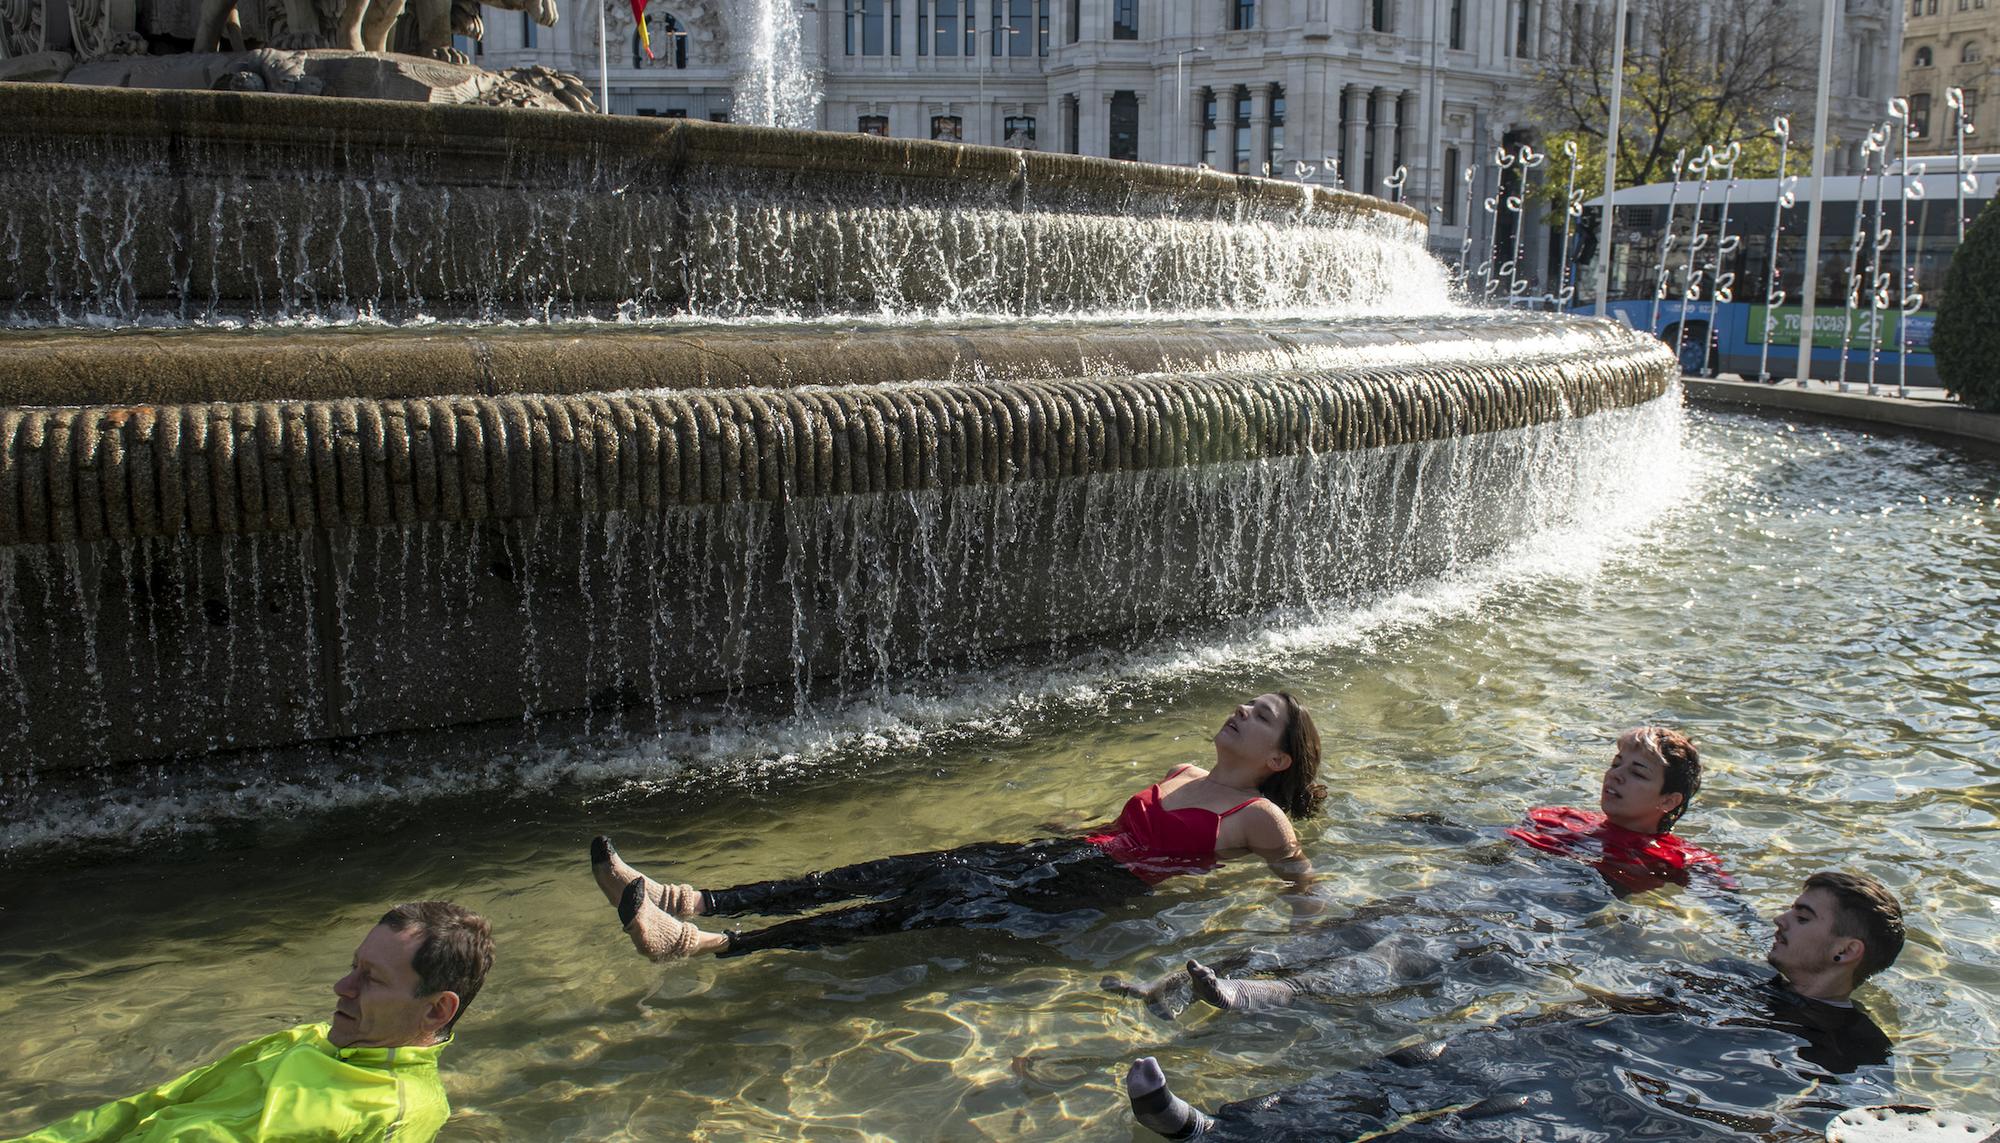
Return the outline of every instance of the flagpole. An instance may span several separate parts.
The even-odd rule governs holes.
[[[1836,11],[1836,0],[1824,0],[1822,15],[1821,48],[1817,84],[1813,150],[1811,158],[1808,225],[1805,241],[1801,307],[1801,328],[1796,383],[1804,388],[1809,380],[1812,350],[1816,339],[1814,330],[1820,233],[1825,210],[1822,194]]]
[[[598,52],[599,76],[599,104],[601,113],[610,114],[608,87],[608,36],[605,9],[609,0],[596,0],[599,39]]]

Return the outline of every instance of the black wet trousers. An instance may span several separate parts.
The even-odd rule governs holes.
[[[893,856],[790,879],[755,883],[705,892],[705,912],[710,915],[802,913],[838,901],[866,899],[866,903],[745,932],[730,931],[725,957],[770,948],[815,949],[888,932],[956,926],[994,925],[1025,912],[1044,915],[1107,906],[1151,891],[1147,883],[1085,840],[1069,838],[1016,843],[980,843],[949,850]]]

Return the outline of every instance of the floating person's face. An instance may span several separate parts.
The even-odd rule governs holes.
[[[1239,705],[1214,736],[1213,740],[1218,749],[1260,758],[1281,752],[1281,747],[1287,727],[1287,717],[1284,700],[1276,693],[1268,693]]]
[[[418,996],[419,979],[412,962],[423,933],[415,927],[399,931],[377,924],[355,951],[350,971],[334,984],[336,1003],[327,1039],[337,1047],[388,1047],[428,1044],[439,1022],[435,1010],[440,994]]]
[[[1682,794],[1662,792],[1668,764],[1649,736],[1637,729],[1626,732],[1618,738],[1613,759],[1603,778],[1600,794],[1600,809],[1611,823],[1641,833],[1657,833],[1662,816],[1681,804]]]
[[[1789,908],[1774,918],[1775,932],[1766,960],[1788,979],[1799,979],[1840,967],[1851,958],[1859,955],[1859,942],[1836,933],[1838,899],[1827,890],[1815,888],[1803,892]]]

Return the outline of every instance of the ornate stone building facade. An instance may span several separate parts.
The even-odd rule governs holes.
[[[2000,0],[1905,0],[1900,91],[1908,99],[1912,129],[1911,154],[1954,154],[1957,110],[1949,105],[1948,92],[1957,87],[1975,132],[1964,140],[1967,154],[1993,148],[2000,129],[2000,115],[1994,111],[1994,96],[2000,93]]]
[[[1489,169],[1469,187],[1460,176],[1469,165],[1491,166],[1492,148],[1532,140],[1536,73],[1573,63],[1564,28],[1613,18],[1614,0],[796,0],[810,67],[822,76],[821,128],[1012,146],[1302,178],[1393,197],[1385,182],[1399,166],[1408,171],[1401,197],[1432,216],[1434,244],[1455,252],[1483,197],[1494,192]],[[654,0],[648,12],[658,62],[638,54],[627,0],[612,0],[611,111],[713,118],[729,115],[728,6],[723,0]],[[1894,92],[1903,0],[1841,0],[1831,172],[1855,169],[1861,139]],[[489,23],[488,66],[534,60],[596,79],[595,21],[579,11],[531,47],[508,41],[521,32],[507,16]],[[1686,35],[1710,37],[1715,7],[1749,0],[1688,0]],[[1819,0],[1755,0],[1794,7],[1801,35],[1818,42]]]

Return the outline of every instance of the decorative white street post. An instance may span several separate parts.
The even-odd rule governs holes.
[[[1612,227],[1617,158],[1622,104],[1622,70],[1626,44],[1627,0],[1618,0],[1614,17],[1614,48],[1612,86],[1609,121],[1606,139],[1605,186],[1600,215],[1594,315],[1602,318],[1606,312],[1613,236]]]
[[[1811,158],[1808,222],[1806,235],[1804,274],[1802,284],[1800,345],[1796,381],[1797,387],[1805,387],[1809,379],[1814,330],[1819,244],[1823,215],[1823,178],[1837,5],[1837,0],[1823,0],[1820,61],[1818,70],[1813,148]]]
[[[1194,46],[1176,51],[1176,99],[1177,117],[1185,127],[1184,107],[1183,62],[1186,56],[1190,54],[1208,51],[1204,46]]]
[[[600,111],[607,115],[611,113],[608,92],[608,42],[607,19],[604,11],[611,0],[601,0],[597,5],[597,16],[599,40],[598,62],[599,66],[599,95]]]

